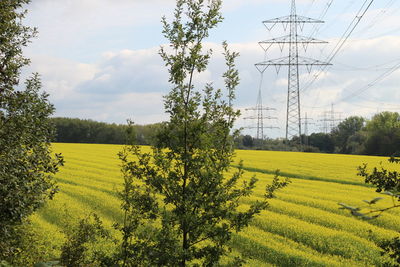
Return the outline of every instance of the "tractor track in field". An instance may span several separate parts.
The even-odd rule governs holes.
[[[259,173],[268,174],[274,175],[279,171],[279,175],[285,177],[299,179],[305,180],[320,181],[333,183],[344,184],[360,186],[365,187],[372,188],[373,186],[365,183],[361,181],[360,182],[343,180],[337,179],[327,178],[314,176],[302,175],[286,172],[280,172],[282,171],[276,170],[269,170],[251,167],[249,167],[243,166],[242,169],[246,171]],[[239,168],[239,165],[231,165],[232,167]]]

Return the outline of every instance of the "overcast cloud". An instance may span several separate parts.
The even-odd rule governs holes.
[[[63,1],[45,0],[34,0],[29,9],[28,23],[39,27],[40,36],[26,51],[28,56],[32,58],[32,65],[25,73],[36,71],[42,75],[44,88],[51,96],[51,100],[57,108],[56,116],[87,118],[109,122],[124,123],[128,117],[141,124],[158,122],[166,119],[161,98],[169,91],[168,74],[158,54],[159,46],[165,42],[161,35],[160,17],[164,14],[171,15],[175,2],[170,0],[135,1],[129,0],[67,0]],[[333,62],[333,66],[321,73],[311,87],[302,88],[302,109],[317,122],[322,112],[331,108],[331,103],[335,103],[334,110],[342,112],[342,118],[352,115],[370,116],[377,111],[388,110],[396,111],[400,106],[400,95],[398,88],[400,72],[395,72],[376,86],[360,91],[378,76],[400,62],[400,38],[396,23],[400,20],[399,2],[388,9],[383,9],[387,1],[380,6],[375,6]],[[240,52],[241,56],[237,61],[241,79],[237,94],[237,107],[243,110],[256,104],[260,75],[253,64],[263,60],[264,54],[256,42],[284,34],[280,24],[269,34],[259,21],[287,14],[289,1],[283,0],[263,1],[259,0],[226,1],[224,12],[225,22],[214,32],[205,47],[214,49],[214,57],[207,72],[198,76],[198,86],[214,80],[215,86],[220,87],[223,83],[220,77],[224,70],[221,42],[226,38],[233,50]],[[343,3],[332,7],[326,17],[326,25],[322,27],[317,37],[329,41],[329,45],[308,48],[306,55],[324,60],[332,49],[361,5],[361,1],[354,1],[352,5]],[[270,123],[282,129],[268,132],[271,137],[283,136],[286,106],[287,70],[282,68],[277,75],[275,67],[265,71],[263,86],[263,103],[277,110],[271,114],[279,119]],[[311,0],[298,1],[299,10],[310,15],[319,16],[328,0],[311,5]],[[304,69],[301,74],[301,83],[306,84],[319,70],[314,69],[309,73]],[[268,51],[268,58],[283,56],[278,46]],[[249,121],[240,120],[237,127],[249,125]],[[304,29],[306,35],[314,29]],[[244,117],[252,115],[245,112]]]

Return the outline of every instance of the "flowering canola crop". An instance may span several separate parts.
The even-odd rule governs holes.
[[[386,158],[346,155],[317,154],[292,152],[244,151],[238,150],[237,155],[237,163],[242,158],[245,171],[245,179],[254,175],[259,179],[254,195],[242,201],[243,207],[262,197],[267,184],[271,182],[274,173],[278,168],[283,175],[291,178],[292,183],[277,194],[277,198],[270,201],[269,209],[261,213],[244,231],[233,236],[232,243],[233,249],[232,256],[242,253],[247,259],[247,266],[371,266],[380,264],[380,250],[377,245],[381,240],[395,237],[400,230],[400,211],[394,210],[375,220],[367,222],[353,217],[345,211],[338,209],[337,202],[344,202],[350,205],[363,206],[362,200],[379,196],[372,187],[365,185],[361,177],[357,177],[357,167],[365,163],[372,167],[382,165],[389,168]],[[122,177],[117,153],[122,150],[122,146],[114,145],[74,144],[53,144],[54,151],[64,154],[66,164],[56,176],[60,192],[40,212],[33,216],[32,221],[47,234],[48,241],[54,248],[55,256],[63,240],[62,230],[66,220],[73,221],[95,211],[110,229],[115,221],[120,222],[123,217],[117,192],[122,186]],[[378,206],[390,206],[390,199],[384,199]],[[117,238],[120,233],[114,232]]]

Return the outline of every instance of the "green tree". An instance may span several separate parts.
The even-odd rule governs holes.
[[[249,135],[245,135],[243,138],[242,143],[244,147],[248,147],[249,148],[253,147],[254,143],[254,141],[253,137],[252,137]]]
[[[395,266],[399,267],[400,265],[400,237],[396,237],[395,239],[389,240],[384,241],[380,246],[383,250],[383,254],[386,254],[396,262],[394,263],[387,263],[386,266]]]
[[[358,147],[355,143],[358,139],[354,136],[363,128],[365,122],[364,118],[356,116],[352,116],[345,119],[344,121],[340,122],[338,126],[334,130],[333,128],[332,134],[334,141],[339,153],[343,153],[348,154],[356,152]]]
[[[325,152],[330,153],[334,152],[334,142],[331,134],[319,133],[313,133],[308,137],[309,141],[309,145],[315,147],[317,147],[321,152]]]
[[[60,263],[64,266],[68,267],[85,266],[100,266],[102,262],[107,258],[102,249],[105,249],[100,245],[111,244],[114,242],[109,231],[104,226],[98,215],[93,213],[80,220],[77,225],[67,225],[66,229],[64,232],[66,236],[66,240],[61,248]]]
[[[375,167],[369,172],[367,164],[358,167],[358,175],[365,178],[365,183],[376,186],[376,191],[390,197],[392,200],[392,205],[381,208],[376,208],[374,205],[384,197],[377,197],[371,200],[363,200],[363,202],[367,204],[367,207],[356,207],[350,206],[344,203],[339,203],[342,209],[346,209],[353,215],[366,220],[374,219],[382,215],[383,213],[393,209],[400,208],[400,174],[396,171],[391,171],[382,167],[380,168]],[[398,237],[391,240],[386,240],[380,245],[383,250],[382,254],[387,254],[396,262],[389,262],[384,264],[384,266],[400,266],[400,238]],[[400,163],[399,159],[392,157],[388,161],[394,163]]]
[[[400,115],[396,112],[381,112],[383,113],[376,114],[371,120],[367,122],[366,128],[367,134],[367,139],[365,145],[365,152],[370,155],[375,155],[390,156],[396,153],[400,152]]]
[[[52,197],[57,190],[51,175],[57,172],[58,166],[63,163],[61,155],[52,158],[50,142],[53,137],[53,128],[48,117],[53,113],[54,109],[47,99],[47,94],[40,93],[41,83],[38,75],[34,74],[25,84],[25,89],[17,89],[21,68],[29,64],[29,60],[23,56],[22,50],[36,34],[36,30],[22,25],[21,21],[27,12],[22,8],[30,0],[1,0],[0,6],[0,152],[0,258],[8,260],[17,258],[18,253],[22,250],[21,246],[23,242],[22,225],[33,212],[43,205],[46,200]]]
[[[139,146],[129,146],[119,155],[123,162],[124,189],[121,193],[125,215],[125,220],[121,228],[123,235],[122,251],[120,257],[122,266],[186,266],[190,264],[208,266],[214,266],[227,252],[227,244],[231,238],[233,232],[242,230],[256,214],[267,207],[267,199],[274,196],[274,191],[286,185],[288,181],[281,181],[276,176],[272,185],[268,186],[264,199],[254,202],[247,208],[239,208],[239,200],[250,195],[256,184],[255,176],[247,181],[242,178],[243,171],[241,166],[229,176],[230,165],[234,158],[234,139],[239,133],[233,130],[234,123],[239,114],[232,106],[235,95],[234,91],[239,82],[238,73],[233,62],[238,55],[229,51],[225,42],[223,46],[227,69],[223,75],[227,92],[226,98],[221,90],[216,90],[208,83],[202,91],[194,89],[194,78],[196,74],[205,71],[212,51],[204,51],[203,44],[209,33],[222,19],[220,12],[221,1],[213,0],[205,4],[203,0],[178,0],[174,20],[170,23],[163,17],[164,35],[170,42],[170,48],[161,48],[160,53],[169,71],[172,88],[170,92],[165,98],[164,107],[170,117],[168,122],[163,124],[155,139],[156,145],[152,147],[152,152],[143,152]]]

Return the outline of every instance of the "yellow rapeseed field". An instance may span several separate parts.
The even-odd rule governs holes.
[[[233,236],[232,245],[234,249],[232,255],[243,254],[248,259],[247,266],[371,266],[378,265],[380,261],[380,251],[377,245],[383,238],[394,238],[400,230],[400,211],[394,210],[375,220],[367,222],[353,217],[345,211],[338,209],[338,201],[357,206],[363,206],[362,200],[378,196],[373,187],[365,185],[361,177],[357,177],[357,166],[367,163],[372,167],[381,164],[386,167],[394,167],[388,165],[386,158],[361,156],[261,151],[237,151],[237,160],[242,159],[246,170],[245,177],[256,175],[259,180],[255,193],[252,197],[242,201],[243,208],[262,196],[266,185],[272,180],[274,171],[279,169],[283,175],[291,178],[292,183],[278,194],[277,198],[270,201],[269,211],[262,212],[246,230]],[[112,145],[77,144],[54,144],[54,150],[64,155],[66,163],[56,176],[60,192],[38,213],[32,219],[36,226],[47,234],[49,244],[53,249],[56,256],[63,239],[62,229],[66,222],[75,220],[95,211],[111,230],[113,223],[122,219],[119,200],[116,193],[123,183],[117,153],[122,150],[122,146]],[[378,205],[383,206],[391,204],[389,199],[385,199]]]

